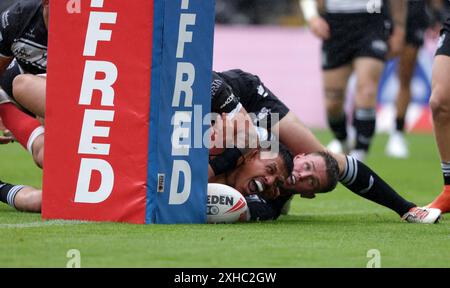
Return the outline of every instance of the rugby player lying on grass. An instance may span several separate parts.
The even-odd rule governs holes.
[[[234,119],[244,120],[234,115],[246,114],[245,119],[252,118],[250,125],[256,125],[262,122],[270,123],[268,135],[278,135],[280,142],[286,146],[293,155],[300,155],[320,151],[326,151],[326,149],[289,109],[286,105],[279,100],[261,81],[258,76],[236,69],[219,73],[213,72],[212,95],[212,102],[213,112],[222,113],[232,113]],[[365,164],[349,156],[329,152],[331,156],[335,159],[338,165],[339,182],[353,192],[362,197],[391,209],[397,213],[403,219],[409,222],[422,223],[434,223],[438,221],[440,216],[440,209],[422,208],[404,199],[388,184]],[[235,152],[221,155],[210,161],[210,175],[222,174],[232,167],[239,156],[240,149],[234,148]],[[294,164],[294,171],[287,181],[290,190],[295,190],[300,194],[304,181],[310,181],[303,178],[298,172],[302,164],[299,157],[295,157]],[[226,127],[235,123],[225,120],[226,128],[235,131],[234,127]],[[310,192],[309,197],[314,197],[314,193]],[[220,108],[214,111],[215,106]]]
[[[331,191],[336,187],[338,180],[338,165],[335,159],[327,152],[320,151],[307,154],[301,154],[296,156],[292,161],[289,168],[299,181],[294,185],[287,182],[278,182],[278,185],[270,189],[266,189],[267,180],[259,178],[252,178],[249,184],[252,188],[250,189],[252,193],[243,193],[246,199],[249,210],[249,219],[261,221],[268,220],[274,220],[278,218],[282,212],[283,208],[295,194],[299,194],[305,198],[314,198],[316,193],[323,193]],[[251,166],[249,172],[252,173],[255,167]],[[218,183],[227,184],[224,181]],[[250,157],[246,155],[243,158]]]
[[[212,112],[224,115],[222,127],[233,131],[232,144],[244,143],[244,147],[234,148],[231,157],[228,152],[210,161],[209,178],[230,171],[236,163],[238,158],[247,151],[248,145],[254,138],[270,139],[271,135],[278,135],[280,142],[286,146],[293,155],[298,155],[327,150],[290,110],[286,105],[279,100],[261,81],[258,76],[237,69],[219,73],[213,72],[213,79],[211,89],[211,102]],[[391,209],[409,222],[428,223],[435,223],[439,218],[441,212],[437,209],[421,208],[403,198],[371,169],[361,162],[352,157],[343,154],[329,153],[338,163],[339,181],[350,190],[360,196]],[[16,77],[13,88],[16,99],[20,104],[27,103],[27,107],[30,111],[35,107],[41,107],[33,111],[40,116],[45,116],[45,79],[35,76],[25,75]],[[294,169],[294,173],[288,178],[287,182],[292,188],[301,190],[300,186],[304,181]],[[258,129],[258,123],[267,123],[267,135],[261,136],[263,129]],[[223,140],[224,147],[229,147],[229,138],[225,136]],[[248,127],[242,132],[235,127]],[[210,149],[214,154],[218,154],[216,149]],[[314,193],[309,193],[310,198],[314,197]],[[237,125],[238,121],[242,125]]]

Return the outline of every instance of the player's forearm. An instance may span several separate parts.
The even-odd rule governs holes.
[[[389,1],[390,9],[391,13],[394,24],[400,27],[405,27],[406,22],[407,8],[407,0],[391,0]]]

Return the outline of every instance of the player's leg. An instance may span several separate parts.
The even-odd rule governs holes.
[[[20,144],[32,154],[34,160],[39,167],[43,168],[43,155],[44,157],[43,148],[44,141],[43,139],[44,129],[39,121],[21,111],[12,103],[0,104],[0,115],[6,128],[10,130]]]
[[[16,101],[22,106],[37,116],[44,118],[45,116],[46,87],[46,77],[28,74],[23,74],[15,77],[13,81],[13,94]]]
[[[354,60],[354,70],[356,74],[357,81],[356,86],[355,107],[353,123],[356,133],[356,140],[355,147],[351,154],[361,161],[364,161],[375,133],[376,117],[376,106],[378,87],[379,81],[384,68],[384,62],[375,58],[367,57],[360,57]]]
[[[407,109],[411,98],[411,82],[415,68],[419,49],[415,46],[411,45],[406,45],[404,48],[399,60],[398,73],[400,85],[396,101],[396,114],[395,127],[390,136],[386,148],[386,155],[396,158],[405,158],[409,156],[409,152],[407,144],[404,138],[405,121]]]
[[[345,110],[345,94],[349,77],[352,73],[352,66],[349,64],[336,68],[323,70],[323,75],[325,98],[326,111],[328,123],[335,139],[327,147],[334,152],[341,153],[348,153],[349,151],[347,128],[347,116]]]
[[[391,209],[410,222],[429,223],[434,223],[438,218],[440,214],[437,210],[418,208],[415,204],[408,201],[399,195],[395,190],[373,171],[363,163],[351,157],[346,156],[342,154],[332,154],[339,164],[340,178],[340,182],[350,190],[356,194],[364,198]],[[292,112],[289,113],[273,126],[274,132],[279,134],[280,141],[295,155],[303,153],[307,153],[324,150],[324,148],[311,132],[304,126]]]
[[[448,77],[450,74],[450,57],[445,55],[436,55],[433,65],[432,80],[432,94],[430,100],[430,106],[432,111],[435,136],[440,155],[444,181],[444,187],[442,193],[431,203],[430,207],[438,208],[444,213],[450,212],[450,138],[450,82]]]
[[[345,110],[345,95],[348,81],[353,71],[352,64],[352,60],[354,56],[354,44],[357,38],[359,38],[352,27],[359,27],[354,21],[354,17],[348,17],[344,14],[337,14],[325,13],[324,18],[328,23],[330,30],[330,38],[323,41],[322,48],[322,61],[321,66],[322,70],[326,112],[328,124],[335,138],[327,147],[330,151],[348,153],[349,148],[347,136],[347,116]]]
[[[410,155],[407,143],[404,137],[405,116],[411,99],[411,81],[413,77],[416,65],[418,53],[420,48],[424,43],[424,34],[429,25],[429,18],[425,1],[408,1],[407,19],[406,28],[406,44],[402,50],[400,57],[398,71],[400,86],[396,101],[396,112],[395,129],[393,129],[386,147],[386,155],[396,158],[406,158]]]
[[[41,212],[42,200],[42,190],[27,186],[20,190],[17,194],[14,200],[14,206],[17,210],[25,212],[34,212],[39,213]]]
[[[27,212],[41,212],[42,195],[42,191],[38,189],[32,187],[20,185],[15,185],[4,183],[0,181],[0,201],[3,202],[20,211]]]
[[[437,210],[425,210],[406,200],[396,193],[396,191],[367,166],[353,158],[340,154],[332,154],[339,164],[340,178],[340,182],[350,190],[356,194],[364,198],[384,206],[393,210],[402,217],[407,217],[406,221],[424,223],[434,223],[438,218],[440,214]],[[274,133],[278,133],[280,141],[294,154],[308,153],[318,151],[322,151],[325,149],[315,137],[298,119],[292,112],[288,112],[280,121],[273,126]]]
[[[440,212],[438,209],[417,207],[417,205],[408,201],[401,196],[387,183],[376,173],[363,163],[353,157],[340,154],[334,154],[335,159],[337,160],[340,168],[340,183],[356,194],[364,198],[391,209],[397,213],[403,219],[409,222],[429,224],[430,223],[436,223],[440,217]]]

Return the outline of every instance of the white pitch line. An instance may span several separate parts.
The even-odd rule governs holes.
[[[48,221],[21,223],[1,224],[0,225],[0,229],[3,228],[11,228],[9,229],[17,228],[21,229],[26,228],[45,227],[48,226],[61,226],[76,225],[90,223],[86,221],[80,221],[60,220],[51,220],[53,221]]]

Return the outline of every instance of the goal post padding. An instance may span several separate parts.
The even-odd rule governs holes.
[[[43,218],[140,223],[206,223],[206,199],[208,150],[205,144],[199,145],[194,135],[204,135],[209,127],[202,118],[210,111],[210,93],[214,24],[214,0],[91,0],[83,0],[78,11],[68,10],[67,1],[51,1],[49,34],[44,174],[43,193]]]

